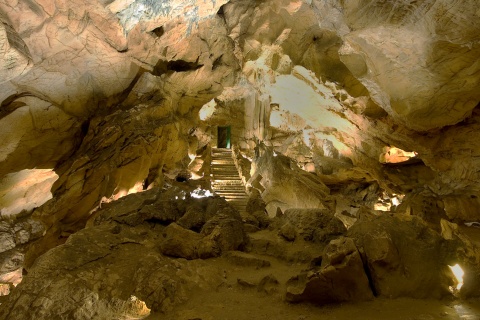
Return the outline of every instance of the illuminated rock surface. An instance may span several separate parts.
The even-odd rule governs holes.
[[[0,0],[0,210],[1,214],[0,293],[12,290],[16,300],[0,306],[4,315],[18,307],[41,317],[24,305],[47,306],[49,301],[21,302],[45,275],[34,271],[57,253],[75,255],[65,249],[82,244],[87,236],[97,237],[96,229],[84,229],[88,220],[106,205],[134,192],[183,184],[185,191],[211,189],[211,149],[222,143],[216,127],[229,127],[234,161],[249,198],[245,211],[220,213],[203,207],[177,211],[168,206],[148,207],[119,219],[140,236],[139,225],[165,224],[169,241],[150,250],[159,262],[194,269],[209,265],[195,258],[220,257],[227,251],[239,248],[263,255],[274,254],[287,261],[309,262],[319,256],[330,240],[370,224],[382,231],[374,237],[381,245],[377,252],[356,238],[355,243],[363,263],[373,269],[368,281],[374,295],[384,296],[440,297],[448,294],[447,265],[462,264],[465,269],[465,289],[457,294],[466,297],[480,291],[476,234],[480,202],[480,131],[478,106],[480,99],[480,8],[476,0],[381,1],[377,0],[250,1],[48,0]],[[133,289],[114,293],[107,302],[89,274],[92,285],[77,298],[100,302],[95,311],[80,308],[64,317],[92,318],[97,310],[107,317],[122,316],[141,317],[155,305]],[[398,240],[419,233],[428,237],[411,240],[418,256],[429,242],[434,248],[426,253],[429,262],[417,271],[406,271],[410,255],[403,251]],[[262,274],[261,279],[242,279],[246,287],[275,295],[284,291],[288,276]],[[303,220],[292,212],[311,209],[324,210],[335,224],[323,224],[314,219]],[[459,225],[456,237],[442,238],[442,221]],[[297,252],[295,247],[316,238],[320,248]],[[383,215],[401,215],[401,227],[395,230]],[[437,266],[432,260],[443,262],[438,272],[422,278],[424,268]],[[26,289],[12,289],[24,269]],[[426,292],[413,288],[412,282],[425,284]],[[114,247],[123,252],[125,243],[115,242]],[[165,256],[192,259],[178,262]],[[404,283],[394,289],[389,281]],[[464,231],[473,242],[465,241]],[[191,236],[189,244],[181,241]]]

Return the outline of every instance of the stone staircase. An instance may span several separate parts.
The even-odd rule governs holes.
[[[245,188],[240,177],[232,156],[232,149],[216,148],[212,148],[212,153],[211,172],[212,178],[211,182],[213,191],[218,195],[225,198],[230,204],[240,212],[245,212],[248,199],[248,196],[245,192]]]

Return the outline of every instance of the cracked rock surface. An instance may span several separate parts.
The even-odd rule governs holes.
[[[230,126],[235,163],[251,200],[248,210],[237,215],[227,210],[214,218],[212,209],[201,205],[187,209],[147,206],[139,213],[117,217],[135,230],[146,218],[167,224],[167,242],[158,247],[164,254],[197,261],[199,257],[216,257],[229,250],[248,247],[239,224],[246,223],[248,232],[263,232],[274,218],[275,236],[291,243],[313,239],[323,246],[349,229],[347,238],[354,238],[361,258],[372,268],[371,283],[380,282],[372,292],[381,296],[401,296],[414,285],[407,281],[404,288],[392,289],[388,281],[417,273],[403,270],[403,249],[397,238],[425,231],[423,223],[437,233],[442,220],[462,225],[480,220],[479,101],[480,59],[480,9],[476,0],[381,1],[300,0],[164,1],[140,0],[0,0],[0,217],[2,248],[0,255],[0,275],[35,267],[51,249],[83,241],[78,233],[90,236],[86,224],[104,206],[134,192],[169,186],[177,180],[199,179],[196,186],[209,189],[211,150],[218,142],[218,126]],[[400,215],[402,228],[390,230],[390,220],[382,222],[375,239],[382,245],[375,251],[350,234],[376,226],[375,218],[382,219],[382,210]],[[109,314],[115,304],[139,318],[144,310],[140,302],[123,291],[99,307]],[[330,223],[322,223],[294,213],[310,209],[327,211]],[[262,274],[263,281],[244,281],[269,292],[277,290],[279,280]],[[282,248],[259,239],[249,244],[265,252],[282,252]],[[475,274],[473,251],[454,256],[465,261],[468,274]],[[427,237],[435,249],[430,258],[434,260],[445,240],[427,232]],[[286,249],[281,256],[304,262],[314,256],[310,251],[299,258]],[[99,298],[81,291],[76,299],[92,301]],[[435,298],[444,295],[445,284],[433,291]],[[76,316],[89,318],[90,314],[84,309]],[[415,246],[423,250],[424,238]],[[344,255],[347,266],[353,255]],[[159,218],[156,210],[169,213]],[[381,266],[392,263],[387,273]],[[0,280],[0,284],[10,286],[12,282]],[[190,244],[180,241],[191,236]],[[427,294],[418,289],[419,297]]]

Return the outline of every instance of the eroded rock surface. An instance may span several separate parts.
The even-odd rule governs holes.
[[[441,219],[462,223],[479,221],[480,178],[478,93],[480,40],[479,8],[476,0],[361,1],[220,1],[78,0],[70,1],[16,0],[0,2],[0,203],[3,244],[2,272],[17,272],[20,268],[48,264],[49,257],[34,261],[50,249],[67,241],[82,243],[79,234],[95,210],[130,193],[163,186],[179,177],[200,179],[198,184],[208,188],[210,148],[217,143],[217,126],[230,126],[237,167],[251,199],[246,213],[235,213],[226,207],[219,210],[221,200],[184,207],[176,202],[157,202],[157,197],[125,203],[128,208],[83,231],[85,236],[104,225],[119,224],[135,229],[151,224],[166,227],[167,242],[157,247],[167,255],[196,260],[246,246],[244,227],[252,234],[253,249],[285,260],[307,262],[324,247],[300,252],[285,250],[286,243],[294,246],[313,240],[322,245],[346,231],[340,220],[349,228],[365,264],[371,268],[373,293],[384,296],[440,297],[448,293],[450,275],[446,264],[463,261],[467,278],[473,279],[462,294],[471,296],[477,286],[477,251],[458,234],[442,240],[437,231]],[[113,318],[113,305],[120,305],[130,317],[143,316],[143,304],[123,291],[107,303],[86,289],[78,298],[99,302],[98,310]],[[19,187],[15,177],[26,180],[25,170],[50,170],[60,178],[50,187],[54,177]],[[303,209],[327,210],[330,221],[306,218],[288,211]],[[402,162],[384,156],[393,149],[409,151],[413,161]],[[393,224],[375,208],[410,216]],[[277,291],[282,281],[264,276],[266,291]],[[81,307],[75,316],[89,318],[95,311]],[[419,269],[413,268],[422,254],[431,261]],[[409,237],[408,244],[419,249],[410,255],[402,237]],[[32,282],[26,282],[33,297],[38,294]],[[50,313],[74,314],[59,309]],[[110,240],[123,252],[123,244]],[[33,303],[48,305],[48,300]],[[402,286],[392,285],[401,279]]]
[[[165,317],[174,317],[192,298],[221,292],[226,296],[234,295],[239,302],[253,295],[271,303],[280,303],[284,297],[291,302],[309,301],[318,305],[369,300],[377,296],[433,297],[451,295],[447,287],[455,285],[448,265],[456,261],[464,266],[469,285],[459,292],[470,297],[478,293],[478,269],[479,251],[454,225],[445,221],[442,225],[442,235],[431,229],[416,217],[402,218],[386,215],[360,221],[349,230],[348,237],[338,236],[325,246],[308,237],[301,237],[288,241],[278,235],[278,227],[284,218],[274,218],[268,229],[246,235],[240,214],[223,199],[216,197],[192,198],[183,184],[163,190],[156,188],[140,193],[132,194],[102,206],[92,217],[85,228],[69,236],[65,243],[50,250],[38,258],[12,293],[3,299],[0,314],[1,319],[50,319],[56,317],[72,319],[95,319],[133,317],[141,318],[150,314]],[[27,234],[9,235],[7,227],[3,237],[6,245],[27,241]],[[318,225],[313,231],[328,231],[328,226]],[[324,216],[310,213],[307,217],[319,219]],[[192,212],[196,212],[201,219],[193,220]],[[404,233],[415,234],[405,239]],[[309,210],[297,209],[305,214]]]
[[[321,265],[318,271],[309,271],[289,280],[290,286],[287,288],[286,299],[291,302],[309,301],[318,304],[325,304],[349,301],[361,301],[373,299],[373,294],[369,286],[369,282],[364,270],[362,260],[352,238],[338,238],[330,242],[323,253]]]
[[[97,318],[142,317],[152,312],[165,312],[187,299],[192,288],[213,289],[223,282],[220,271],[212,271],[207,262],[199,259],[217,256],[230,250],[240,249],[245,246],[247,239],[238,213],[222,199],[215,198],[191,199],[178,199],[186,194],[178,189],[161,192],[157,188],[142,193],[134,194],[110,204],[97,212],[88,227],[70,236],[66,242],[42,255],[29,270],[28,275],[15,291],[2,306],[0,317],[11,319],[23,319],[27,318],[48,319],[62,317],[76,319]],[[210,216],[200,225],[202,232],[185,229],[175,223],[191,206],[209,211]],[[13,249],[17,243],[24,243],[36,235],[34,229],[29,235],[20,229],[17,235],[8,233],[9,228],[2,228],[3,251]],[[69,302],[64,299],[67,295],[74,299]]]
[[[348,236],[354,239],[368,268],[372,283],[372,288],[377,296],[394,297],[408,296],[418,298],[440,298],[451,294],[449,289],[455,282],[453,275],[448,267],[458,263],[466,269],[470,269],[472,263],[478,255],[478,248],[473,248],[469,242],[462,242],[458,237],[445,239],[436,231],[428,227],[422,219],[412,216],[402,216],[392,217],[388,215],[383,215],[370,219],[361,220],[349,229]],[[478,272],[471,270],[474,275]]]

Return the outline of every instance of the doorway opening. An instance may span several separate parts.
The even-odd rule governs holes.
[[[231,126],[219,126],[218,128],[217,143],[217,147],[220,148],[231,148]]]

